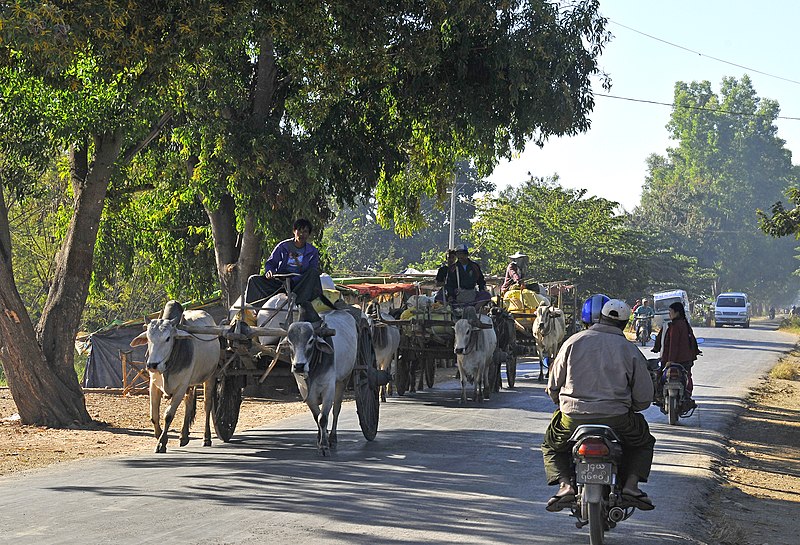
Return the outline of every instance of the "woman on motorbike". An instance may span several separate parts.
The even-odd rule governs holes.
[[[691,326],[687,320],[684,305],[680,302],[675,302],[669,306],[670,323],[663,340],[663,351],[661,357],[660,377],[665,368],[671,365],[680,364],[687,372],[686,398],[682,410],[687,411],[697,406],[696,402],[691,398],[693,387],[691,369],[697,356],[701,354]]]

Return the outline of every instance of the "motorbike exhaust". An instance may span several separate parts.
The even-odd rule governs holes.
[[[609,510],[608,515],[609,520],[615,523],[620,522],[625,519],[625,512],[622,508],[618,507],[614,507]]]

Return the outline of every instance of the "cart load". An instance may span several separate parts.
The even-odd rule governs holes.
[[[503,295],[504,308],[508,309],[515,317],[517,324],[524,330],[530,330],[535,319],[534,315],[537,308],[543,303],[549,305],[550,301],[546,296],[527,289],[511,289]]]

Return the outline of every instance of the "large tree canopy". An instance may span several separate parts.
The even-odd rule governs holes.
[[[719,93],[713,91],[709,82],[677,83],[675,87],[675,106],[668,127],[677,147],[668,149],[666,157],[654,155],[648,159],[648,175],[643,191],[641,205],[635,210],[636,222],[642,228],[663,233],[671,245],[684,254],[697,256],[701,266],[713,270],[716,276],[708,291],[743,290],[761,300],[779,302],[794,294],[790,273],[794,268],[792,246],[784,241],[771,240],[759,231],[756,210],[767,207],[776,201],[787,187],[797,183],[797,172],[791,163],[791,155],[779,137],[774,123],[779,110],[777,102],[758,97],[749,78],[724,78]]]
[[[131,205],[140,210],[150,207],[152,217],[162,217],[163,198],[171,191],[188,207],[193,194],[204,206],[211,226],[193,223],[175,236],[206,234],[213,237],[217,271],[226,298],[235,299],[245,277],[257,271],[263,249],[286,234],[293,218],[307,214],[321,224],[331,216],[331,205],[342,209],[374,196],[374,213],[379,223],[407,237],[428,223],[423,203],[442,198],[451,181],[457,157],[471,157],[482,172],[488,172],[500,156],[509,156],[531,139],[540,144],[551,136],[586,131],[593,102],[589,77],[598,73],[596,58],[608,38],[595,1],[577,2],[564,7],[541,1],[490,3],[469,1],[413,3],[375,2],[368,6],[345,0],[309,5],[305,2],[256,3],[232,15],[239,39],[209,43],[202,51],[202,70],[189,70],[179,82],[183,100],[173,132],[148,153],[163,153],[158,160],[139,155],[139,161],[179,164],[159,178],[162,199],[148,204],[150,195]],[[151,262],[162,261],[166,248],[201,248],[199,241],[183,244],[166,234],[153,249]]]

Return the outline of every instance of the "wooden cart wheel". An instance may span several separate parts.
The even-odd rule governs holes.
[[[435,380],[436,361],[434,357],[430,357],[425,360],[424,371],[426,383],[428,388],[433,388]]]
[[[369,326],[359,328],[358,357],[353,376],[353,380],[357,411],[360,427],[365,438],[369,441],[374,440],[378,430],[380,400],[379,399],[379,387],[377,381],[377,367]]]
[[[515,381],[516,377],[516,368],[517,358],[516,354],[512,352],[510,356],[506,361],[506,369],[508,388],[514,388]],[[500,378],[498,375],[498,381]]]
[[[213,426],[218,437],[224,442],[230,442],[238,422],[240,408],[243,398],[243,377],[229,376],[223,374],[217,378],[216,385],[212,392],[213,398]]]

